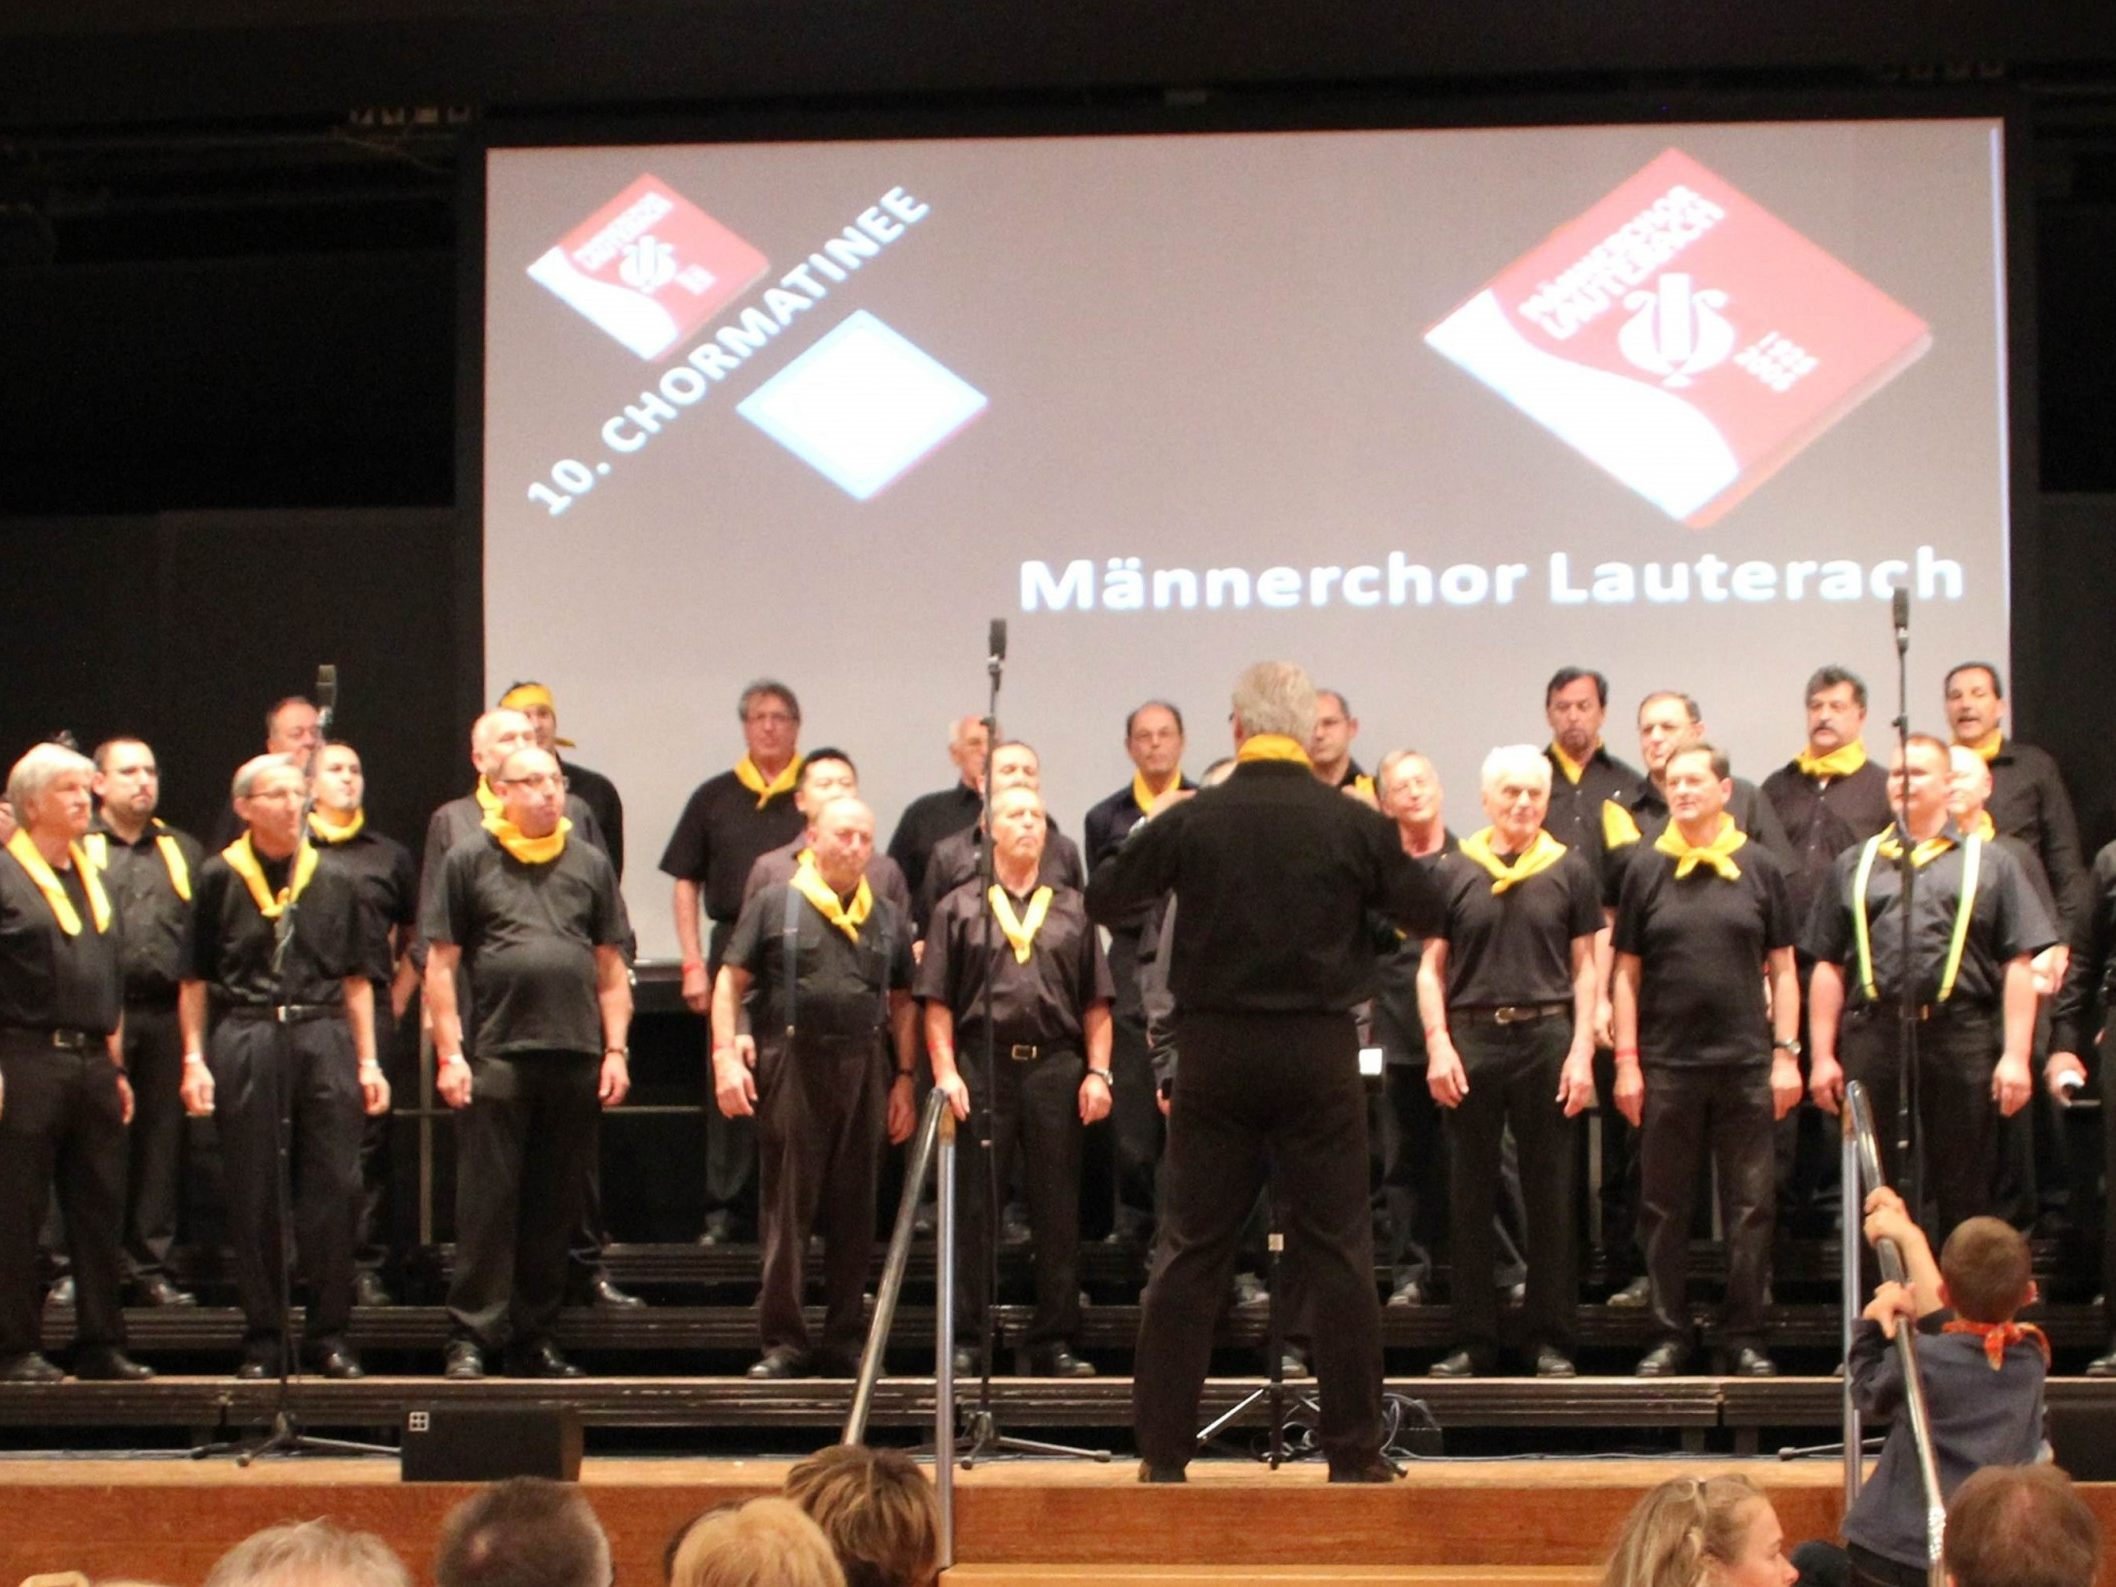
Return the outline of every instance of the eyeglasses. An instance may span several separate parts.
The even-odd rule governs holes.
[[[533,790],[552,788],[562,792],[570,787],[569,779],[560,774],[543,774],[534,776],[499,779],[499,786],[527,788]]]

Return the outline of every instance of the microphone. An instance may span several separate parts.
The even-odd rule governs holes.
[[[337,670],[335,664],[321,664],[318,669],[315,687],[315,701],[322,728],[327,732],[334,714],[337,694]]]
[[[1907,651],[1909,640],[1909,595],[1906,588],[1898,587],[1893,592],[1892,612],[1895,641],[1899,652]]]
[[[1007,649],[1007,624],[1004,618],[994,618],[990,623],[988,638],[988,657],[994,663],[1002,662],[1006,659]]]

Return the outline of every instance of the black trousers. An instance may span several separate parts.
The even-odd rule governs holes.
[[[1357,1030],[1347,1014],[1189,1014],[1184,1016],[1182,1053],[1164,1166],[1159,1260],[1146,1292],[1134,1370],[1133,1405],[1141,1454],[1153,1464],[1181,1468],[1193,1454],[1199,1398],[1242,1227],[1268,1178],[1291,1258],[1298,1263],[1316,1316],[1314,1363],[1321,1391],[1321,1444],[1332,1466],[1356,1466],[1380,1450],[1381,1350],[1367,1186],[1366,1101],[1357,1063]]]
[[[1772,1095],[1767,1064],[1712,1066],[1646,1065],[1643,1121],[1640,1131],[1642,1192],[1639,1224],[1652,1291],[1652,1306],[1661,1338],[1688,1346],[1692,1336],[1688,1298],[1689,1248],[1700,1168],[1709,1153],[1716,1171],[1728,1264],[1724,1332],[1729,1349],[1763,1346],[1764,1298],[1768,1288],[1775,1203]]]
[[[343,1346],[350,1315],[362,1104],[351,1034],[340,1016],[282,1025],[223,1016],[214,1019],[206,1057],[215,1084],[215,1106],[238,1291],[245,1318],[246,1345],[253,1350],[275,1347],[282,1323],[289,1234],[280,1217],[283,1192],[293,1212],[292,1238],[308,1293],[303,1340],[315,1352]],[[282,1187],[281,1144],[286,1148],[289,1183]]]
[[[1600,1143],[1599,1184],[1591,1188],[1598,1198],[1601,1215],[1599,1245],[1607,1277],[1621,1286],[1640,1275],[1643,1249],[1639,1221],[1641,1166],[1637,1133],[1614,1105],[1614,1055],[1610,1049],[1598,1048],[1592,1061],[1597,1100],[1595,1123]]]
[[[1555,1098],[1571,1035],[1571,1022],[1562,1016],[1505,1026],[1466,1010],[1450,1021],[1451,1037],[1466,1071],[1470,1090],[1449,1119],[1453,1308],[1460,1345],[1487,1366],[1496,1356],[1499,1342],[1494,1217],[1506,1129],[1510,1126],[1518,1144],[1527,1256],[1526,1347],[1571,1348],[1577,1290],[1577,1247],[1571,1206],[1579,1121],[1565,1118]]]
[[[1016,1164],[1021,1167],[1032,1235],[1037,1307],[1026,1340],[1031,1347],[1070,1343],[1079,1330],[1080,1179],[1085,1128],[1078,1115],[1078,1095],[1086,1064],[1079,1053],[1048,1051],[1031,1060],[1012,1060],[1004,1043],[995,1056],[992,1101],[992,1149],[1001,1201]],[[977,1337],[991,1295],[991,1234],[998,1221],[989,1203],[987,1166],[974,1134],[983,1095],[982,1037],[973,1032],[958,1046],[958,1063],[971,1088],[973,1110],[969,1126],[959,1130],[955,1164],[961,1222],[958,1249],[957,1333]]]
[[[1917,1027],[1916,1122],[1922,1177],[1915,1211],[1937,1251],[1960,1221],[1992,1212],[2000,1159],[2001,1117],[1990,1090],[2002,1043],[2002,1025],[1997,1010],[1951,1002]],[[1900,1086],[1900,1025],[1893,1005],[1846,1012],[1841,1029],[1838,1053],[1847,1079],[1867,1086],[1885,1175],[1891,1184],[1902,1187],[1902,1166],[1896,1161]]]
[[[759,1147],[756,1117],[729,1118],[720,1112],[714,1100],[709,1021],[704,1031],[706,1050],[703,1069],[706,1133],[705,1206],[707,1215],[723,1214],[741,1234],[760,1227]],[[710,921],[707,945],[708,979],[716,979],[725,943],[733,930],[734,921]]]
[[[1429,1289],[1438,1266],[1447,1265],[1449,1239],[1448,1151],[1445,1112],[1431,1096],[1423,1060],[1413,1063],[1389,1063],[1384,1070],[1384,1087],[1374,1109],[1381,1144],[1380,1179],[1384,1217],[1383,1255],[1393,1288],[1414,1281]],[[1519,1156],[1509,1133],[1503,1142],[1495,1224],[1495,1287],[1508,1288],[1526,1279]]]
[[[395,1220],[393,1115],[397,1108],[416,1104],[420,1080],[417,1041],[407,1044],[406,1031],[417,1031],[415,1021],[401,1026],[392,1012],[389,982],[371,981],[374,1000],[374,1036],[377,1054],[392,1091],[392,1109],[364,1119],[358,1156],[361,1187],[355,1234],[355,1264],[362,1270],[381,1270],[390,1260]]]
[[[825,1319],[819,1348],[838,1365],[857,1358],[864,1340],[863,1291],[873,1252],[879,1160],[886,1131],[885,1058],[878,1038],[847,1040],[798,1038],[790,1053],[781,1039],[759,1043],[757,1137],[759,1173],[759,1224],[764,1258],[758,1315],[763,1349],[809,1354],[812,1341],[802,1312],[808,1239],[819,1230],[824,1242]]]
[[[580,1190],[599,1124],[599,1056],[567,1051],[538,1051],[472,1057],[472,1100],[458,1115],[455,1265],[448,1298],[454,1338],[473,1340],[484,1348],[528,1349],[548,1342],[563,1302],[569,1237],[580,1215]]]
[[[138,1280],[166,1273],[178,1233],[186,1128],[181,1096],[182,1040],[174,1001],[167,1003],[127,1002],[124,1017],[124,1051],[136,1105],[130,1128],[124,1233],[124,1264],[129,1277]]]
[[[115,1071],[101,1043],[84,1052],[59,1049],[32,1033],[0,1032],[0,1082],[4,1082],[4,1106],[0,1106],[0,1359],[40,1348],[40,1294],[37,1269],[38,1237],[54,1188],[62,1211],[77,1289],[77,1336],[82,1346],[122,1346],[125,1335],[120,1301],[126,1141]]]

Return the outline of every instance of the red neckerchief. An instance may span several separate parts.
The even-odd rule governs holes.
[[[2013,1322],[1987,1323],[1957,1318],[1944,1324],[1941,1332],[1948,1334],[1967,1334],[1981,1337],[1987,1358],[1993,1371],[2001,1370],[2006,1349],[2016,1342],[2032,1342],[2040,1351],[2046,1370],[2051,1363],[2051,1351],[2047,1338],[2038,1326]]]

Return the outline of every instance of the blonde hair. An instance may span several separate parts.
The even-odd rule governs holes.
[[[797,1505],[783,1498],[769,1497],[707,1512],[690,1527],[677,1551],[671,1575],[671,1587],[845,1587],[845,1579],[824,1533]]]
[[[935,1579],[940,1551],[940,1510],[934,1488],[914,1461],[899,1451],[842,1445],[824,1449],[790,1469],[784,1484],[784,1496],[797,1504],[820,1526],[833,1548],[850,1587],[925,1587]]]
[[[1695,1587],[1704,1577],[1708,1561],[1731,1563],[1739,1556],[1754,1505],[1767,1502],[1761,1490],[1745,1476],[1724,1475],[1707,1478],[1684,1477],[1669,1480],[1648,1491],[1627,1517],[1601,1581],[1601,1587]]]

